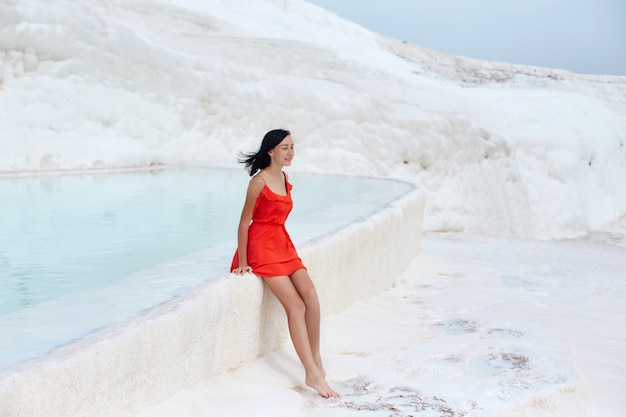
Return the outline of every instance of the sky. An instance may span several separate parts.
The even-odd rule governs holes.
[[[595,74],[626,75],[626,2],[619,0],[530,0],[523,1],[499,0],[476,0],[472,1],[454,0],[342,0],[308,0],[311,2],[374,31],[444,52],[479,59],[563,69],[578,73]]]

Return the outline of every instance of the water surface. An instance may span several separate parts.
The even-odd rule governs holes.
[[[57,347],[113,324],[125,321],[202,283],[227,273],[236,244],[236,229],[249,178],[242,170],[161,170],[139,172],[0,179],[0,310],[0,370],[20,361],[39,356]],[[290,177],[293,186],[294,209],[287,225],[295,244],[299,245],[366,217],[413,187],[409,184],[388,180],[292,173]]]

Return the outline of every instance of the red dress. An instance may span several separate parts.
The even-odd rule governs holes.
[[[248,265],[252,267],[252,271],[256,276],[269,277],[289,275],[301,268],[305,268],[286,229],[284,224],[293,206],[290,192],[292,188],[291,184],[285,180],[287,194],[283,196],[273,193],[266,184],[257,198],[253,211],[252,220],[248,232],[248,244],[247,248]],[[238,250],[236,251],[231,264],[231,271],[239,266]]]

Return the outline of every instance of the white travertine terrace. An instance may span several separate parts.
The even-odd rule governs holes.
[[[262,355],[282,347],[287,339],[286,320],[282,308],[258,278],[251,276],[239,277],[228,275],[201,285],[144,316],[108,329],[67,346],[46,357],[11,368],[0,374],[0,402],[3,416],[131,416],[142,408],[210,377],[248,363]],[[366,219],[305,244],[299,252],[316,284],[321,301],[323,315],[329,315],[390,288],[396,279],[419,252],[425,200],[422,190],[416,188]]]

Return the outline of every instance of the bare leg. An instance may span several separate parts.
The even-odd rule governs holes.
[[[296,352],[305,370],[306,375],[305,379],[305,383],[317,391],[323,397],[328,398],[340,396],[339,394],[330,388],[318,367],[311,348],[305,316],[306,316],[306,308],[305,303],[296,289],[291,279],[287,276],[279,276],[264,279],[268,286],[283,306],[286,312],[290,334]],[[319,334],[319,323],[318,325],[318,336]]]
[[[320,308],[319,301],[316,290],[310,278],[306,269],[299,269],[293,273],[290,277],[296,289],[304,303],[306,308],[305,317],[307,332],[312,353],[316,364],[322,376],[326,378],[326,373],[323,366],[320,353]]]

